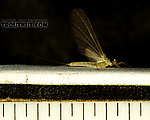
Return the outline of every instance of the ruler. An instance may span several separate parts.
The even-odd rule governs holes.
[[[149,120],[150,116],[150,101],[150,69],[121,69],[115,68],[99,69],[71,67],[36,66],[14,65],[4,65],[0,67],[0,120]]]
[[[149,111],[150,113],[150,103],[148,102],[22,102],[24,103],[19,102],[15,103],[9,102],[3,102],[1,103],[0,104],[0,119],[3,120],[149,120],[150,116]]]

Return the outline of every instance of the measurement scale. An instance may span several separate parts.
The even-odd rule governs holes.
[[[0,120],[149,120],[150,116],[150,91],[150,69],[136,69],[138,68],[130,69],[109,68],[103,69],[98,69],[78,67],[68,67],[36,66],[14,65],[1,65],[0,70]]]

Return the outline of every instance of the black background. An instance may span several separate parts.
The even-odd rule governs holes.
[[[120,1],[115,0],[111,2],[101,1],[71,1],[59,1],[25,0],[13,0],[2,0],[0,6],[0,19],[11,19],[15,18],[22,19],[48,19],[49,27],[41,29],[39,28],[18,29],[6,28],[0,28],[0,64],[30,64],[34,65],[38,64],[43,65],[57,65],[66,63],[74,61],[88,61],[85,57],[80,54],[74,41],[72,36],[70,22],[69,18],[70,12],[73,8],[80,8],[84,10],[87,14],[90,19],[93,26],[95,32],[100,41],[102,47],[108,58],[112,60],[115,58],[119,61],[122,61],[134,67],[150,67],[149,49],[150,31],[150,8],[148,3],[144,1],[138,2],[126,2]]]

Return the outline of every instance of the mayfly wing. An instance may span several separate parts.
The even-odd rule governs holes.
[[[92,61],[96,61],[103,62],[104,61],[98,54],[94,52],[89,49],[85,49],[85,56],[87,57]]]
[[[71,20],[73,32],[75,36],[75,39],[77,43],[77,45],[79,48],[80,52],[91,60],[94,61],[96,61],[101,58],[106,57],[103,51],[102,50],[100,45],[94,32],[91,24],[89,20],[89,19],[84,11],[79,8],[75,8],[71,13]]]

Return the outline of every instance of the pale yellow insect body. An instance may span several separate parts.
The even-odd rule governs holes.
[[[85,67],[96,68],[106,68],[108,66],[112,66],[113,65],[111,61],[110,60],[106,58],[104,62],[72,62],[66,65],[73,66]]]
[[[79,49],[82,54],[88,58],[92,62],[72,62],[66,65],[73,66],[78,66],[94,68],[106,68],[108,66],[118,66],[118,65],[115,59],[111,63],[110,59],[107,58],[105,54],[102,50],[102,49],[94,32],[91,24],[89,20],[89,19],[84,11],[79,8],[75,8],[71,13],[71,19],[73,31],[75,38],[75,40]]]

